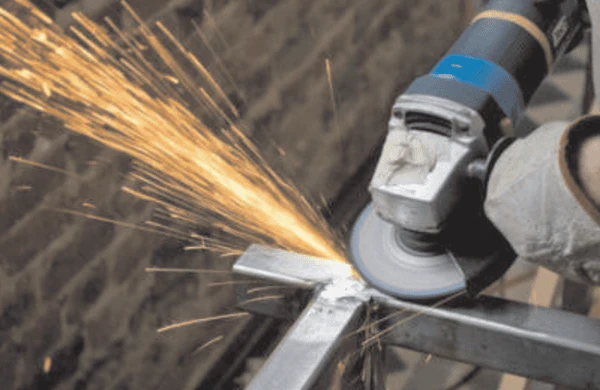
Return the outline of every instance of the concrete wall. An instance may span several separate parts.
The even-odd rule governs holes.
[[[223,322],[213,326],[192,327],[157,336],[155,328],[174,321],[222,313],[232,306],[231,289],[207,286],[215,277],[188,275],[147,275],[143,268],[149,265],[181,267],[229,267],[230,261],[195,253],[184,253],[182,243],[51,211],[52,206],[84,210],[82,202],[96,204],[95,213],[130,222],[140,222],[150,217],[152,208],[118,192],[130,160],[61,129],[59,124],[5,98],[0,98],[0,388],[133,389],[191,388],[218,356],[219,345],[194,355],[195,347],[219,334],[232,335],[240,322]],[[313,198],[335,196],[342,182],[350,176],[384,134],[388,113],[395,96],[416,76],[426,72],[461,31],[463,0],[292,0],[202,1],[130,0],[147,19],[161,18],[174,28],[190,49],[200,54],[227,89],[268,160],[289,176]],[[38,1],[63,25],[69,24],[69,11],[81,10],[98,19],[109,14],[125,27],[131,24],[114,1],[82,0],[78,1],[54,0],[59,8],[48,7],[49,1]],[[242,92],[231,86],[206,48],[192,32],[190,18],[197,19]],[[80,175],[80,180],[8,161],[13,154],[56,166]],[[334,126],[324,61],[330,58],[340,123],[339,132]],[[224,40],[218,37],[203,9],[208,9]],[[53,360],[48,373],[43,370],[45,357]],[[286,153],[283,157],[273,145],[279,145]]]

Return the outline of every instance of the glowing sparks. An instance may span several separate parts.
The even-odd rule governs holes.
[[[201,345],[197,348],[194,350],[193,354],[196,354],[204,350],[212,345],[217,343],[223,340],[224,338],[223,334],[218,336]]]
[[[466,292],[462,291],[457,293],[440,300],[433,305],[427,308],[420,312],[415,312],[403,319],[398,321],[392,325],[376,334],[365,339],[362,343],[363,347],[367,346],[375,342],[377,342],[385,335],[391,332],[395,329],[407,323],[420,316],[428,314],[428,310],[434,309],[452,301],[453,300],[465,294]],[[399,315],[407,311],[407,309],[403,309],[393,314]]]
[[[235,313],[204,318],[196,319],[182,322],[167,326],[164,327],[157,330],[158,333],[162,333],[171,330],[181,328],[186,326],[199,324],[211,322],[220,320],[240,318],[251,315],[246,312],[238,312],[240,313]]]
[[[210,283],[206,286],[210,287],[214,287],[233,286],[239,285],[258,284],[262,284],[266,283],[264,281],[254,280],[250,280],[246,281],[234,281],[218,282]]]
[[[185,273],[208,274],[232,274],[232,271],[228,271],[211,269],[196,269],[174,268],[167,268],[149,267],[145,268],[145,272],[152,273]]]
[[[265,296],[248,299],[244,301],[239,303],[239,306],[243,306],[252,303],[268,301],[273,300],[279,300],[285,298],[285,296],[283,295],[267,295],[269,296]]]
[[[290,286],[285,286],[281,285],[283,286],[268,286],[252,288],[247,290],[246,292],[247,294],[251,294],[273,290],[286,289],[294,289],[298,287],[292,285]]]
[[[20,10],[14,14],[0,7],[0,75],[6,80],[0,86],[0,92],[62,121],[69,130],[83,135],[134,158],[137,168],[132,176],[140,187],[128,189],[128,193],[165,209],[173,220],[183,224],[216,228],[230,238],[220,243],[207,242],[205,248],[228,255],[237,254],[247,242],[261,243],[337,261],[345,261],[344,251],[325,221],[293,186],[274,173],[230,116],[237,117],[237,111],[223,90],[198,59],[184,48],[163,24],[156,24],[157,35],[139,18],[126,2],[122,5],[139,25],[138,36],[128,35],[107,19],[111,33],[79,13],[72,15],[78,25],[70,28],[71,36],[62,31],[26,0],[17,0]],[[168,72],[158,71],[144,55],[150,50]],[[198,106],[201,112],[191,113],[190,102]],[[13,156],[14,161],[40,166]]]
[[[9,156],[9,160],[15,162],[22,164],[28,165],[50,171],[63,174],[71,177],[79,179],[79,176],[69,171],[41,163],[14,156]]]
[[[218,27],[216,22],[212,16],[208,9],[204,9],[204,11],[203,12],[209,23],[223,45],[228,49],[232,48],[231,47],[225,39],[221,33]]]
[[[343,146],[342,139],[342,134],[339,123],[335,93],[334,94],[333,80],[330,60],[327,57],[325,61],[326,69],[327,79],[329,90],[330,97],[334,118],[334,127],[339,137],[340,147],[342,159],[344,160],[346,159]],[[346,161],[343,161],[343,165],[346,165]]]
[[[245,102],[242,91],[240,90],[232,76],[225,66],[220,58],[215,51],[207,38],[203,33],[199,25],[195,21],[191,21],[197,34],[208,49],[219,66],[222,72],[228,80],[228,81],[236,91],[241,99]]]
[[[327,79],[332,107],[334,114],[334,123],[337,130],[339,131],[339,127],[337,115],[337,108],[334,90],[333,85],[333,80],[332,76],[331,63],[330,61],[327,57],[325,60]]]
[[[124,222],[108,218],[102,217],[87,213],[74,210],[65,209],[59,208],[54,208],[42,207],[45,209],[54,211],[70,215],[81,217],[100,222],[108,223],[113,225],[127,228],[150,233],[161,235],[167,237],[180,239],[184,240],[189,238],[189,237],[173,234],[159,230],[155,229],[146,228],[132,223]]]
[[[48,357],[45,357],[43,364],[43,371],[46,375],[47,374],[50,372],[52,364],[52,360],[51,357],[47,356]]]

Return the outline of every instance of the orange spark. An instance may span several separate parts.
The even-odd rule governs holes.
[[[196,354],[207,348],[212,345],[224,339],[224,335],[220,335],[212,339],[200,346],[194,350],[193,354]]]
[[[330,97],[334,118],[334,125],[335,129],[338,134],[339,138],[341,154],[342,158],[345,159],[345,156],[342,139],[342,134],[339,123],[338,117],[338,113],[335,94],[334,91],[331,64],[330,60],[327,57],[325,60],[327,80],[328,84]],[[344,160],[344,165],[346,165]]]
[[[249,289],[245,292],[248,294],[267,291],[270,290],[274,290],[292,288],[298,288],[295,286],[279,285],[281,286],[268,286],[260,287]]]
[[[158,333],[162,333],[171,330],[191,325],[196,324],[205,323],[219,320],[237,318],[248,316],[250,315],[250,313],[244,312],[239,312],[237,313],[228,314],[210,317],[197,319],[186,321],[163,327],[157,330]]]
[[[51,357],[47,356],[48,357],[45,357],[43,364],[43,371],[46,375],[47,374],[49,373],[51,369],[52,361]]]
[[[270,296],[265,296],[248,299],[238,304],[240,307],[251,303],[261,302],[265,301],[282,299],[286,296],[282,295],[268,295]]]
[[[234,281],[218,282],[210,283],[206,286],[211,287],[217,287],[228,286],[243,285],[260,284],[264,284],[265,282],[264,281],[256,280],[251,280],[247,281]]]
[[[134,177],[142,188],[128,191],[131,195],[164,208],[175,220],[219,229],[232,238],[228,243],[208,248],[231,255],[242,242],[256,242],[333,260],[346,261],[343,248],[329,226],[295,187],[274,172],[260,155],[257,149],[227,114],[237,115],[237,111],[223,90],[198,59],[186,50],[163,24],[157,26],[161,39],[138,17],[126,2],[123,6],[139,25],[139,36],[129,36],[108,19],[107,23],[115,37],[106,29],[77,12],[73,15],[78,25],[70,29],[71,36],[61,30],[26,0],[18,0],[19,12],[14,14],[0,7],[0,75],[6,80],[0,86],[0,92],[62,121],[67,129],[83,135],[134,158],[136,165]],[[168,72],[158,71],[144,55],[151,50]],[[199,115],[192,113],[190,102],[202,109]],[[178,63],[176,56],[185,60]]]
[[[211,269],[197,269],[175,268],[168,268],[150,267],[145,268],[145,272],[152,273],[186,273],[209,274],[231,274],[232,271],[219,270]]]
[[[11,161],[32,166],[54,172],[59,173],[76,178],[79,178],[79,176],[72,172],[62,169],[45,164],[34,161],[29,160],[14,156],[9,156],[9,161]]]

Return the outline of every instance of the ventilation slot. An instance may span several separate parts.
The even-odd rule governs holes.
[[[452,125],[450,121],[433,115],[417,112],[407,112],[405,118],[405,123],[408,128],[414,130],[418,130],[429,131],[448,136],[452,135]]]

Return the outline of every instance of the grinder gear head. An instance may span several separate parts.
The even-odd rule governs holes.
[[[401,96],[395,106],[393,115],[389,124],[389,130],[378,165],[370,185],[375,210],[382,219],[411,231],[435,234],[440,232],[461,198],[468,170],[468,164],[478,157],[485,156],[487,149],[483,133],[483,120],[476,112],[446,99],[422,96]],[[431,128],[437,131],[428,131],[427,126],[433,126],[431,117],[452,125],[448,127]],[[406,123],[416,108],[424,115],[421,123],[413,121]]]
[[[487,278],[496,276],[505,271],[513,257],[506,256],[507,261],[498,261],[498,248],[507,248],[495,242],[500,238],[486,220],[480,217],[479,182],[471,176],[470,163],[486,156],[487,148],[482,130],[484,122],[476,112],[442,99],[435,98],[402,96],[396,105],[383,151],[370,186],[373,202],[359,218],[353,231],[351,246],[354,263],[358,271],[368,282],[387,293],[404,299],[419,300],[432,300],[464,290],[476,292],[489,282]],[[409,128],[405,119],[417,101],[454,125],[446,133],[422,130],[422,126]]]

